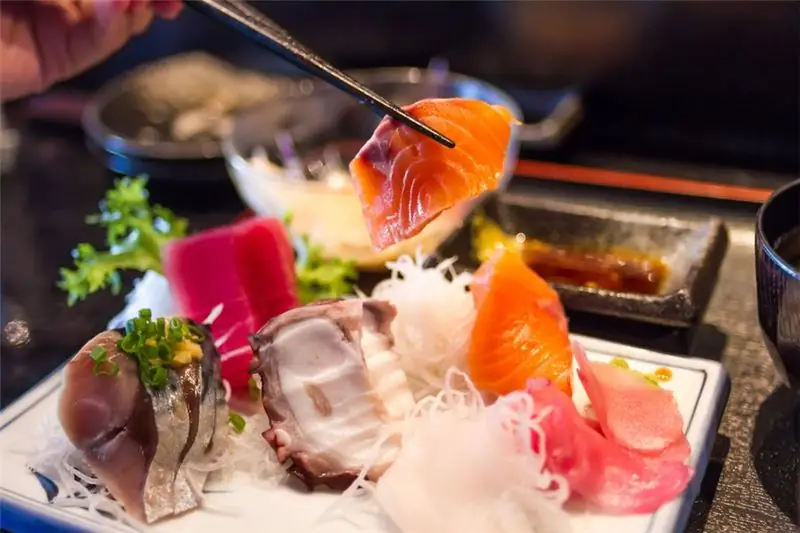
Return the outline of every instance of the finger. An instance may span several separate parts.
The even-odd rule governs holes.
[[[139,35],[143,33],[148,28],[154,17],[154,12],[147,3],[140,6],[135,6],[131,13],[127,15],[130,19],[129,29],[132,36]]]
[[[93,2],[94,6],[95,17],[100,26],[105,27],[112,27],[119,18],[123,16],[132,9],[132,0],[96,0]]]
[[[42,0],[43,4],[52,6],[58,10],[68,24],[74,24],[80,21],[84,16],[81,4],[75,0]]]
[[[151,5],[156,14],[161,17],[167,19],[174,19],[179,15],[183,7],[183,2],[179,0],[152,0]]]

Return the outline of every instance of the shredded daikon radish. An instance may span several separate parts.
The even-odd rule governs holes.
[[[336,509],[330,509],[319,519],[342,518],[343,513],[333,512],[347,503],[347,515],[352,515],[356,504],[365,513],[371,504],[373,513],[382,512],[404,533],[562,533],[571,531],[569,517],[562,507],[570,493],[565,479],[546,470],[544,450],[545,438],[539,423],[546,412],[534,418],[533,398],[522,392],[502,397],[493,405],[487,407],[467,376],[456,369],[446,371],[444,389],[436,395],[421,400],[407,418],[403,433],[403,447],[397,459],[376,484],[364,481],[363,475],[372,465],[365,465],[362,475],[337,503]],[[536,453],[531,445],[532,432],[536,432],[541,445]]]
[[[123,328],[127,320],[137,317],[139,309],[149,308],[155,317],[173,316],[177,314],[177,305],[171,293],[167,279],[159,273],[148,270],[143,277],[134,282],[134,287],[125,298],[126,302],[125,308],[109,322],[108,329]]]
[[[27,455],[27,467],[52,481],[58,489],[58,494],[51,503],[56,506],[81,508],[87,511],[93,519],[123,523],[142,531],[147,526],[131,518],[111,496],[100,479],[96,478],[82,459],[81,454],[69,441],[55,416],[46,420],[41,426],[36,441],[40,445]],[[194,474],[210,473],[204,488],[205,492],[231,490],[234,474],[243,473],[248,484],[260,484],[270,487],[276,485],[285,475],[285,471],[279,463],[272,449],[260,434],[270,427],[265,413],[260,413],[246,418],[245,428],[241,434],[231,433],[225,453],[210,462],[186,464],[190,480],[194,478]]]
[[[241,434],[231,433],[226,452],[215,462],[204,466],[193,465],[195,469],[212,470],[217,474],[209,479],[204,490],[212,492],[220,492],[233,490],[235,482],[235,473],[247,473],[246,480],[248,484],[257,484],[268,487],[274,486],[285,477],[286,473],[284,468],[279,463],[273,450],[262,436],[263,432],[269,429],[269,421],[265,413],[261,411],[251,416],[242,416],[245,420],[245,427]]]
[[[204,324],[211,325],[217,320],[224,310],[224,304],[219,302],[215,307],[211,309],[208,316],[200,323]]]
[[[391,272],[391,278],[379,283],[372,292],[372,298],[390,301],[396,308],[398,313],[392,325],[396,351],[417,400],[440,391],[444,386],[446,371],[452,367],[463,369],[469,345],[470,336],[475,318],[475,307],[468,288],[472,277],[465,273],[457,275],[453,268],[455,257],[443,261],[434,267],[428,268],[424,266],[426,258],[419,249],[415,258],[405,255],[386,265]]]
[[[27,465],[32,470],[52,481],[58,489],[58,493],[51,503],[56,506],[65,508],[74,507],[86,510],[93,519],[123,523],[140,530],[144,529],[145,526],[127,515],[124,510],[110,495],[101,481],[90,473],[90,469],[83,461],[80,453],[68,440],[56,418],[54,416],[44,420],[39,429],[39,438],[35,439],[38,444],[28,456]]]

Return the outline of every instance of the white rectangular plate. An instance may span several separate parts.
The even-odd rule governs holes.
[[[574,531],[607,531],[617,533],[670,533],[684,530],[692,504],[698,493],[728,394],[729,382],[720,364],[712,361],[671,356],[591,338],[573,336],[584,345],[591,361],[609,361],[613,356],[627,359],[631,368],[646,372],[662,367],[671,369],[674,378],[662,386],[674,392],[684,422],[686,434],[692,449],[691,463],[697,473],[682,497],[663,507],[655,514],[617,517],[575,512],[572,521]],[[82,511],[56,508],[47,504],[44,491],[25,465],[24,450],[31,448],[41,424],[55,413],[61,380],[60,369],[0,413],[0,511],[3,528],[19,533],[30,531],[131,531],[125,527],[95,521]],[[317,518],[335,501],[336,495],[328,493],[301,493],[284,486],[270,488],[258,487],[245,482],[237,484],[234,492],[207,494],[205,508],[161,523],[152,528],[153,532],[194,533],[201,531],[272,531],[284,533],[310,531]],[[359,520],[357,525],[343,520],[331,520],[312,529],[319,533],[355,533],[365,531],[376,533],[385,530],[377,521]],[[574,397],[577,404],[585,403],[585,394],[578,384]]]

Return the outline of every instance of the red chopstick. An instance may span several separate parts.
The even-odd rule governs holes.
[[[515,175],[526,178],[575,183],[615,188],[724,200],[761,204],[769,198],[773,191],[768,189],[722,184],[682,178],[667,177],[563,164],[537,161],[521,160],[518,164]]]

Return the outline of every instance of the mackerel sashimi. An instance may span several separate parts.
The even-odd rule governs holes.
[[[496,255],[481,266],[473,280],[472,289],[477,311],[467,363],[470,377],[478,389],[498,395],[523,390],[528,380],[534,378],[547,378],[567,394],[571,391],[572,363],[572,351],[566,325],[566,319],[556,292],[533,271],[528,268],[516,253],[499,249]]]
[[[605,436],[625,448],[646,456],[685,461],[689,456],[690,448],[683,431],[683,421],[673,394],[646,379],[642,374],[610,364],[589,361],[583,349],[578,343],[574,343],[573,351],[578,365],[578,374],[590,400],[598,422]]]
[[[533,398],[534,411],[545,437],[546,468],[565,477],[573,495],[579,495],[586,502],[601,511],[609,513],[651,513],[681,494],[691,479],[692,469],[680,461],[665,461],[645,458],[629,451],[595,431],[578,412],[571,398],[545,380],[531,380],[526,391]],[[532,433],[532,442],[535,452],[541,452],[538,434]]]
[[[247,336],[257,330],[270,319],[298,305],[294,273],[294,251],[283,226],[278,219],[254,218],[229,226],[217,228],[172,241],[165,246],[163,251],[164,271],[181,314],[198,321],[205,319],[217,305],[223,304],[222,314],[213,322],[214,335],[221,341],[219,348],[223,355],[222,376],[235,388],[246,387],[250,376],[248,369],[252,356]]]
[[[406,107],[408,113],[452,139],[457,146],[450,149],[389,117],[384,118],[351,163],[350,168],[373,246],[379,250],[414,236],[444,211],[498,187],[502,178],[512,126],[516,121],[506,108],[467,98],[422,100]]]

